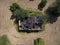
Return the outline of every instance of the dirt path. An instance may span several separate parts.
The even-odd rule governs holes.
[[[13,2],[16,2],[14,0],[0,0],[0,35],[3,35],[6,34],[11,42],[12,44],[12,45],[33,45],[33,40],[37,38],[43,38],[45,40],[45,43],[46,45],[58,45],[59,42],[60,40],[59,38],[60,38],[59,34],[60,35],[60,31],[59,30],[60,30],[60,17],[57,22],[53,24],[47,24],[46,27],[45,31],[42,32],[39,32],[39,33],[29,33],[27,34],[27,33],[19,33],[16,30],[14,26],[14,24],[12,20],[10,20],[10,18],[12,14],[11,14],[11,12],[9,11],[9,7]],[[21,3],[18,3],[22,5],[25,7],[25,4],[27,4],[27,6],[26,6],[28,8],[30,7],[31,8],[32,7],[32,9],[36,9],[37,8],[37,4],[38,4],[39,0],[37,0],[35,1],[36,3],[30,2],[27,0],[27,1],[25,0],[23,1],[23,0],[20,0],[21,1]],[[28,3],[32,3],[32,4],[28,4]],[[52,0],[49,1],[52,2]],[[19,2],[18,0],[17,2]],[[47,8],[46,6],[45,8]],[[35,7],[33,8],[33,7]],[[49,3],[49,2],[48,2]],[[48,4],[47,5],[48,5]],[[29,5],[29,6],[28,5]],[[28,6],[28,7],[27,6]],[[35,6],[36,6],[36,7]],[[59,45],[60,45],[60,44]]]

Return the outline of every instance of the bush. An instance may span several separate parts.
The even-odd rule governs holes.
[[[17,10],[15,9],[20,9],[19,5],[15,3],[13,3],[10,7],[11,12],[13,12]]]
[[[41,10],[44,8],[47,2],[46,0],[41,0],[41,1],[38,6],[38,9]]]
[[[44,40],[40,38],[39,38],[35,40],[34,41],[34,45],[45,45],[44,42]]]
[[[19,19],[24,18],[28,15],[22,10],[16,10],[14,13],[15,18],[19,20]]]
[[[27,12],[18,5],[19,4],[14,3],[10,6],[10,10],[12,13],[11,19],[14,19],[15,18],[16,23],[18,20],[27,16]]]

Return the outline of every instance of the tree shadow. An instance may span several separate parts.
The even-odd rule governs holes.
[[[52,17],[49,17],[47,22],[52,24],[57,21],[57,17],[50,16]]]
[[[14,18],[16,20],[14,20],[14,24],[18,24],[18,19],[16,19],[15,18],[15,16],[13,15],[11,15],[10,20],[13,20]]]
[[[12,16],[9,18],[13,20],[15,18],[14,15],[10,15]]]
[[[44,12],[47,14],[48,18],[47,22],[52,24],[57,21],[58,17],[59,17],[59,13],[57,8],[59,7],[55,6],[53,7],[48,7],[48,9]]]

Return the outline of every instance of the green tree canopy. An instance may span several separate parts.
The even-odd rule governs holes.
[[[41,10],[44,8],[47,2],[47,0],[41,0],[41,1],[38,6],[38,9]]]

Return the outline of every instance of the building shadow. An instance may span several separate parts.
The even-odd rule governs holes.
[[[18,30],[18,32],[22,32],[31,33],[35,33],[43,31],[41,30]]]
[[[38,30],[34,31],[30,30],[18,30],[18,32],[25,32],[29,33],[34,32],[40,32]]]

